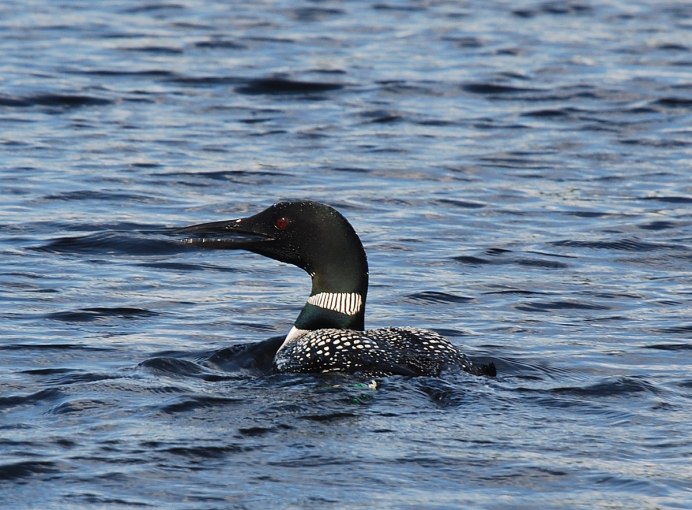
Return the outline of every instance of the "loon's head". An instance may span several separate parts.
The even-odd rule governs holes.
[[[345,327],[363,330],[365,300],[368,286],[368,267],[365,252],[358,236],[347,220],[335,209],[322,203],[311,201],[286,201],[275,204],[256,215],[245,218],[194,225],[179,231],[190,236],[185,240],[187,244],[209,249],[244,249],[283,262],[299,266],[312,276],[312,296],[337,294],[344,295],[356,293],[362,309],[347,320],[341,318],[329,319],[326,313],[318,314],[309,300],[301,316],[310,320],[297,321],[296,325],[304,325],[309,322],[307,329],[319,327]],[[320,299],[314,298],[312,302],[317,304]]]

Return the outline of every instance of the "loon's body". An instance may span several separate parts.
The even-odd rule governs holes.
[[[181,230],[187,234],[194,234],[185,243],[205,248],[244,249],[300,267],[312,276],[312,291],[305,305],[275,356],[273,366],[277,372],[295,373],[345,372],[372,375],[438,375],[444,367],[455,367],[477,374],[492,373],[481,367],[475,367],[460,350],[439,334],[429,330],[413,328],[392,328],[364,330],[365,305],[368,287],[368,264],[361,241],[348,221],[333,208],[317,202],[296,201],[278,203],[251,217],[192,226]],[[241,238],[227,236],[240,234]]]
[[[397,374],[413,376],[420,375],[438,375],[444,367],[457,367],[470,372],[472,367],[468,359],[455,347],[442,336],[430,330],[414,328],[383,328],[363,331],[335,329],[322,329],[310,331],[295,339],[288,339],[281,347],[274,358],[274,367],[281,372],[333,372],[362,373],[372,376]]]

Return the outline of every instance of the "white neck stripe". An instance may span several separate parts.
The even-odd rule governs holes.
[[[356,315],[362,308],[362,297],[357,293],[332,293],[324,292],[310,296],[307,301],[308,303],[318,307],[327,309],[348,315]]]

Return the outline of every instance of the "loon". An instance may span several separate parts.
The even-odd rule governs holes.
[[[188,245],[210,249],[244,249],[283,262],[298,266],[311,275],[312,289],[307,301],[274,357],[273,370],[279,373],[323,373],[336,372],[374,376],[398,375],[415,376],[438,376],[445,367],[456,367],[476,375],[495,375],[494,365],[476,366],[453,344],[434,331],[409,327],[389,328],[364,330],[365,308],[369,273],[366,255],[360,239],[348,221],[334,208],[315,201],[283,201],[275,204],[255,215],[246,218],[200,224],[182,228],[178,231],[188,235],[183,242]]]

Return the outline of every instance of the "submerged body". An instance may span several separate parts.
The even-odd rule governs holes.
[[[186,239],[186,244],[213,249],[244,249],[300,267],[312,276],[312,292],[290,331],[274,357],[274,369],[279,372],[298,373],[340,372],[373,375],[439,375],[443,368],[456,368],[476,374],[494,375],[494,367],[475,367],[463,353],[446,339],[433,331],[415,328],[389,328],[364,330],[365,303],[368,289],[368,270],[367,259],[361,241],[348,221],[333,208],[317,202],[297,201],[278,203],[252,217],[192,226],[181,231],[195,236]]]

